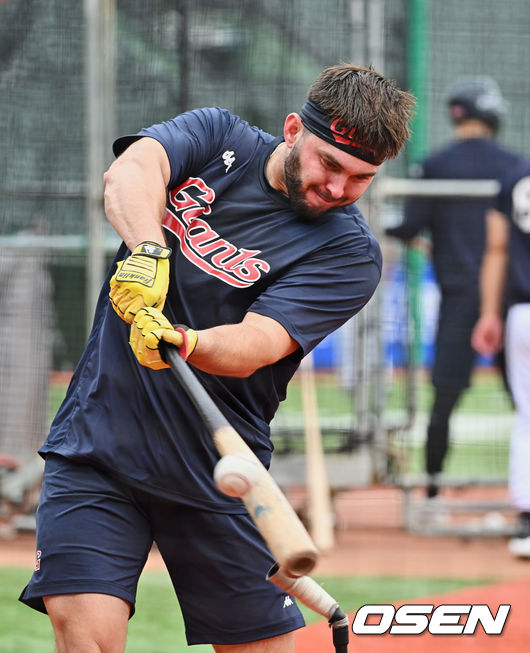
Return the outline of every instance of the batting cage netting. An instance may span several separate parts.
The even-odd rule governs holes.
[[[421,483],[426,422],[431,396],[429,374],[439,297],[428,256],[414,255],[384,235],[384,228],[401,220],[404,197],[418,193],[418,181],[403,185],[412,166],[452,136],[446,110],[448,88],[460,75],[490,75],[497,81],[507,105],[498,139],[511,149],[530,154],[530,79],[523,68],[530,46],[530,13],[527,0],[513,0],[502,7],[492,0],[443,0],[210,0],[86,0],[76,3],[63,0],[3,0],[0,4],[0,131],[2,135],[0,195],[0,455],[11,456],[22,465],[34,458],[85,344],[97,291],[119,241],[103,217],[102,173],[112,160],[112,139],[198,106],[223,106],[273,134],[280,134],[285,115],[302,107],[308,87],[322,68],[345,60],[373,66],[416,94],[418,103],[412,140],[397,160],[383,165],[375,185],[359,204],[384,247],[385,265],[382,283],[371,305],[356,318],[321,343],[313,355],[318,401],[318,417],[333,483],[338,489],[382,481]],[[446,476],[459,482],[506,482],[512,408],[498,373],[487,360],[477,361],[475,382],[454,415],[454,433]],[[297,377],[273,424],[279,475],[285,484],[303,483],[304,402]]]

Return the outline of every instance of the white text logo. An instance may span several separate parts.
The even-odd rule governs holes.
[[[479,623],[487,635],[497,635],[502,633],[511,606],[507,604],[500,604],[494,617],[487,605],[453,604],[442,605],[435,607],[431,604],[404,605],[396,609],[393,605],[383,604],[363,605],[356,613],[352,626],[352,633],[359,635],[380,635],[388,632],[393,635],[406,634],[420,634],[426,631],[433,634],[473,635]]]
[[[170,193],[170,207],[166,208],[163,224],[178,237],[182,253],[195,265],[207,273],[226,283],[238,288],[246,288],[251,286],[270,270],[269,263],[258,257],[260,250],[248,249],[237,246],[222,237],[204,218],[211,215],[211,206],[215,199],[215,193],[201,178],[189,178],[181,186]]]
[[[232,151],[225,151],[222,156],[222,158],[226,167],[225,172],[226,174],[230,168],[235,161],[234,152]]]
[[[293,605],[293,602],[290,596],[286,596],[283,603],[283,608],[289,607],[289,606]]]

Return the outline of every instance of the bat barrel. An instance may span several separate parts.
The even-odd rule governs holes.
[[[295,552],[290,555],[285,557],[284,567],[290,575],[297,578],[302,577],[310,573],[314,568],[318,559],[318,553],[315,553],[315,549],[307,549],[306,551],[298,552],[300,551]]]
[[[266,542],[274,558],[280,562],[282,568],[288,576],[295,578],[309,574],[316,565],[319,555],[318,551],[298,517],[279,489],[268,475],[262,474],[258,481],[242,499],[250,515]]]

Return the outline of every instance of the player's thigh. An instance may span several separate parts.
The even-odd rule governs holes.
[[[247,514],[227,515],[174,505],[167,514],[163,511],[156,520],[155,539],[169,571],[183,614],[189,644],[233,645],[275,638],[304,626],[304,620],[294,599],[267,580],[266,576],[274,561],[255,525]]]
[[[214,650],[218,653],[294,653],[295,649],[295,634],[292,632],[286,634],[256,642],[252,642],[243,644],[231,645],[214,645]]]
[[[35,570],[20,599],[29,606],[44,612],[43,597],[61,595],[84,594],[103,594],[117,597],[134,606],[138,579],[147,558],[152,542],[152,535],[148,519],[135,502],[130,490],[98,470],[72,462],[58,456],[47,456],[44,479],[37,515],[37,532],[36,537],[37,559]]]
[[[120,598],[105,594],[87,593],[85,594],[59,595],[44,597],[44,603],[53,628],[59,653],[77,650],[91,650],[90,646],[94,647],[94,651],[100,651],[104,653],[120,653],[124,651],[127,633],[127,628],[130,611],[130,603]]]

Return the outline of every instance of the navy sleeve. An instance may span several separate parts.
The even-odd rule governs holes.
[[[248,310],[273,318],[279,322],[300,345],[306,355],[325,337],[362,309],[374,293],[381,277],[381,254],[378,244],[372,239],[369,252],[359,254],[330,252],[324,249],[292,268],[258,297]]]
[[[118,156],[133,142],[143,137],[150,137],[160,142],[166,151],[170,162],[171,174],[169,185],[170,190],[180,184],[184,179],[201,171],[222,148],[225,140],[234,124],[240,120],[222,108],[203,108],[183,113],[170,120],[144,128],[135,135],[124,136],[116,140],[113,145],[114,154]]]
[[[509,217],[512,215],[512,193],[514,186],[518,180],[526,176],[530,176],[530,160],[525,160],[523,159],[500,180],[500,189],[492,204],[495,209]]]
[[[511,212],[511,187],[509,186],[503,185],[492,203],[493,208],[497,210],[507,216],[510,216]]]

